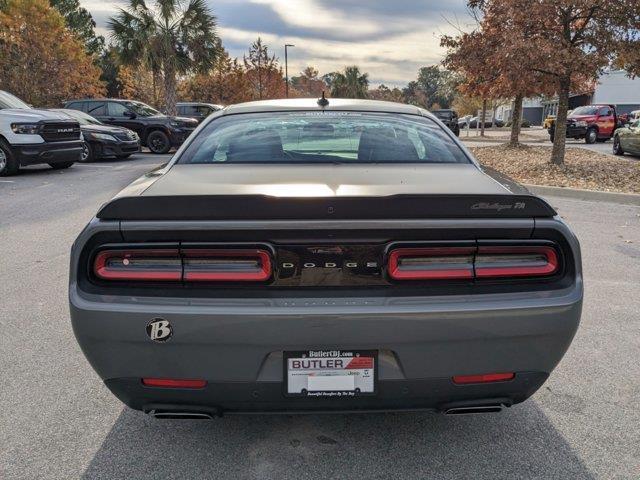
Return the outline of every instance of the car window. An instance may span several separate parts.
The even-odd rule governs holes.
[[[573,110],[571,114],[572,116],[585,115],[593,115],[597,114],[598,110],[598,107],[590,106],[583,106],[577,108]]]
[[[86,107],[87,103],[85,102],[70,102],[66,108],[83,112],[86,111]]]
[[[196,108],[196,112],[200,115],[204,116],[208,116],[211,112],[212,114],[212,110],[210,107],[206,106],[197,106]]]
[[[310,111],[306,112],[275,112],[237,115],[221,117],[207,126],[187,148],[178,163],[413,163],[471,163],[463,151],[440,126],[430,119],[416,115],[358,112],[329,112]]]
[[[599,109],[598,115],[603,116],[608,116],[612,113],[610,108],[608,107],[603,107]]]
[[[106,116],[106,102],[87,102],[86,113],[94,117],[99,116]]]
[[[161,113],[149,106],[141,102],[126,102],[126,108],[134,112],[141,117],[148,117],[158,115]]]
[[[129,112],[129,109],[123,104],[115,102],[109,102],[109,107],[108,105],[109,112],[109,116],[118,117],[128,117],[128,115],[124,115]]]
[[[18,98],[11,94],[7,92],[0,90],[0,109],[31,109],[31,107],[27,104]]]

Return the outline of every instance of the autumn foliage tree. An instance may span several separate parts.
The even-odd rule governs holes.
[[[250,47],[248,55],[245,55],[243,59],[246,76],[252,87],[255,99],[276,98],[280,98],[285,96],[285,86],[282,69],[275,54],[271,54],[268,47],[259,37]]]
[[[290,96],[309,98],[316,98],[321,96],[322,92],[327,89],[326,83],[319,77],[319,73],[317,69],[311,66],[307,66],[299,76],[292,77],[291,82],[293,89]]]
[[[499,42],[500,49],[491,52],[500,58],[509,60],[510,64],[517,65],[516,74],[524,78],[538,78],[558,96],[559,102],[551,161],[555,164],[562,164],[564,160],[566,133],[566,123],[570,92],[579,90],[595,81],[604,68],[609,66],[617,57],[638,47],[637,33],[640,28],[640,8],[637,0],[469,0],[469,6],[480,11],[483,25],[494,27],[490,38]],[[488,54],[478,52],[484,59]]]
[[[225,105],[248,101],[254,98],[253,87],[246,73],[243,64],[236,59],[232,59],[226,50],[222,49],[213,66],[209,71],[186,78],[180,85],[179,92],[181,98],[190,101],[201,101]]]
[[[92,57],[88,55],[82,42],[66,28],[64,18],[44,0],[6,0],[0,12],[0,88],[8,90],[32,105],[44,107],[59,107],[64,100],[71,98],[102,95],[105,89],[99,79],[101,71],[94,63]]]

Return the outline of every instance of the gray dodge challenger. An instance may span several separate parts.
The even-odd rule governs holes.
[[[210,418],[224,413],[429,410],[453,414],[495,412],[527,399],[542,385],[566,352],[579,324],[583,294],[580,249],[576,237],[549,204],[503,176],[481,168],[448,128],[427,111],[414,106],[370,101],[321,98],[246,103],[225,108],[206,119],[165,166],[138,179],[102,207],[74,243],[71,255],[69,297],[73,328],[84,354],[106,385],[125,404],[160,418]]]

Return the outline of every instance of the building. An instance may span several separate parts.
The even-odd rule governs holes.
[[[590,92],[571,94],[569,102],[569,110],[580,106],[592,104],[610,104],[615,106],[618,113],[629,113],[635,110],[640,110],[640,78],[631,79],[624,70],[617,70],[607,72],[600,76],[594,90]],[[541,125],[547,115],[556,115],[558,106],[558,98],[527,98],[523,103],[523,118],[533,125]],[[497,108],[496,117],[506,122],[511,119],[512,105]]]

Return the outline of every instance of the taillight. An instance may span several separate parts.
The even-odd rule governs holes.
[[[452,377],[453,382],[457,384],[464,384],[487,383],[507,381],[511,380],[515,378],[515,373],[510,372],[508,373],[496,373],[476,375],[466,375],[456,376]]]
[[[480,246],[475,261],[475,274],[477,278],[514,277],[528,277],[547,276],[556,273],[558,269],[558,258],[555,248],[548,246]]]
[[[184,250],[184,281],[263,281],[268,280],[271,276],[272,267],[269,253],[263,250]]]
[[[476,247],[447,247],[401,248],[390,250],[388,258],[388,273],[390,278],[394,280],[445,280],[487,278],[535,277],[543,277],[556,274],[560,267],[559,257],[556,249],[549,245],[484,246]]]
[[[128,281],[144,281],[229,282],[266,281],[271,277],[272,271],[271,255],[266,250],[252,249],[140,249],[126,250],[105,250],[98,253],[95,258],[93,268],[96,277],[103,280]]]
[[[475,252],[475,247],[431,247],[427,248],[402,248],[390,251],[388,271],[391,278],[397,280],[426,280],[449,279],[468,279],[473,278],[473,256]]]
[[[108,250],[98,253],[94,262],[94,273],[98,278],[106,280],[162,281],[180,281],[182,277],[182,263],[178,249],[140,249],[138,250]]]

